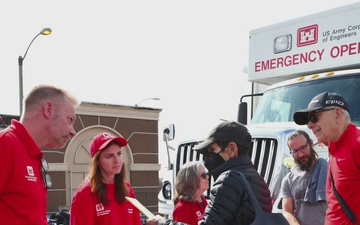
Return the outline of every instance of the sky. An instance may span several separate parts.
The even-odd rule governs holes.
[[[243,69],[248,63],[248,36],[250,30],[356,2],[352,0],[306,0],[300,1],[278,0],[254,0],[250,1],[232,0],[184,0],[180,1],[162,0],[95,1],[91,0],[61,1],[35,0],[14,0],[3,2],[0,13],[2,33],[0,41],[0,75],[2,86],[0,90],[1,101],[0,114],[19,114],[19,79],[18,56],[23,56],[30,42],[44,27],[52,28],[52,34],[48,36],[38,36],[31,46],[23,62],[23,90],[25,95],[37,84],[50,84],[65,89],[81,101],[133,106],[146,98],[157,97],[161,100],[146,100],[140,105],[161,109],[159,124],[159,151],[165,152],[161,131],[169,124],[175,124],[175,140],[169,143],[175,147],[179,142],[206,137],[212,128],[223,120],[236,120],[240,96],[251,93],[250,84]],[[159,158],[166,165],[166,159]]]

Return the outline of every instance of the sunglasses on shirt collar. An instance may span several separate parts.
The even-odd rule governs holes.
[[[44,159],[46,158],[41,158],[41,163],[42,167],[41,170],[43,182],[45,186],[46,189],[48,189],[52,187],[52,181],[50,175],[48,174],[49,168],[49,166],[46,160]]]

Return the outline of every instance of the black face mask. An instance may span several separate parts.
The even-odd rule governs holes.
[[[225,162],[225,160],[219,155],[220,151],[219,153],[210,152],[206,152],[208,153],[204,154],[204,164],[206,168],[207,168],[210,173],[216,168]]]

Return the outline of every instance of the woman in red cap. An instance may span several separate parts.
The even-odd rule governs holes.
[[[79,187],[72,201],[70,216],[70,225],[117,225],[121,224],[128,225],[142,225],[139,210],[126,200],[126,196],[135,198],[134,191],[125,177],[125,166],[122,155],[121,148],[127,145],[127,141],[121,137],[116,137],[108,133],[102,133],[94,137],[90,149],[90,153],[92,158],[90,170],[87,178]]]

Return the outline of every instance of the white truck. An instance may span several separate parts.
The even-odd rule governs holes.
[[[360,127],[360,2],[306,16],[250,31],[249,38],[249,55],[248,78],[253,84],[252,94],[241,96],[237,120],[247,126],[253,138],[253,147],[249,153],[256,168],[268,184],[273,198],[273,212],[281,211],[281,199],[277,197],[283,175],[288,171],[288,165],[284,164],[284,160],[291,158],[287,144],[287,136],[296,129],[303,129],[307,131],[316,143],[314,135],[304,126],[297,126],[293,120],[293,115],[297,110],[305,108],[314,96],[325,91],[339,93],[347,100],[350,106],[350,113],[353,123]],[[186,161],[201,160],[202,156],[193,151],[192,147],[197,144],[199,140],[195,140],[181,143],[176,150],[175,160],[171,162],[167,172],[162,179],[160,192],[158,196],[159,213],[171,215],[173,207],[172,199],[174,192],[174,180],[179,169]],[[317,144],[316,149],[321,157],[328,157],[327,148]],[[247,104],[250,104],[251,113],[248,112]],[[250,114],[251,120],[247,121]]]

